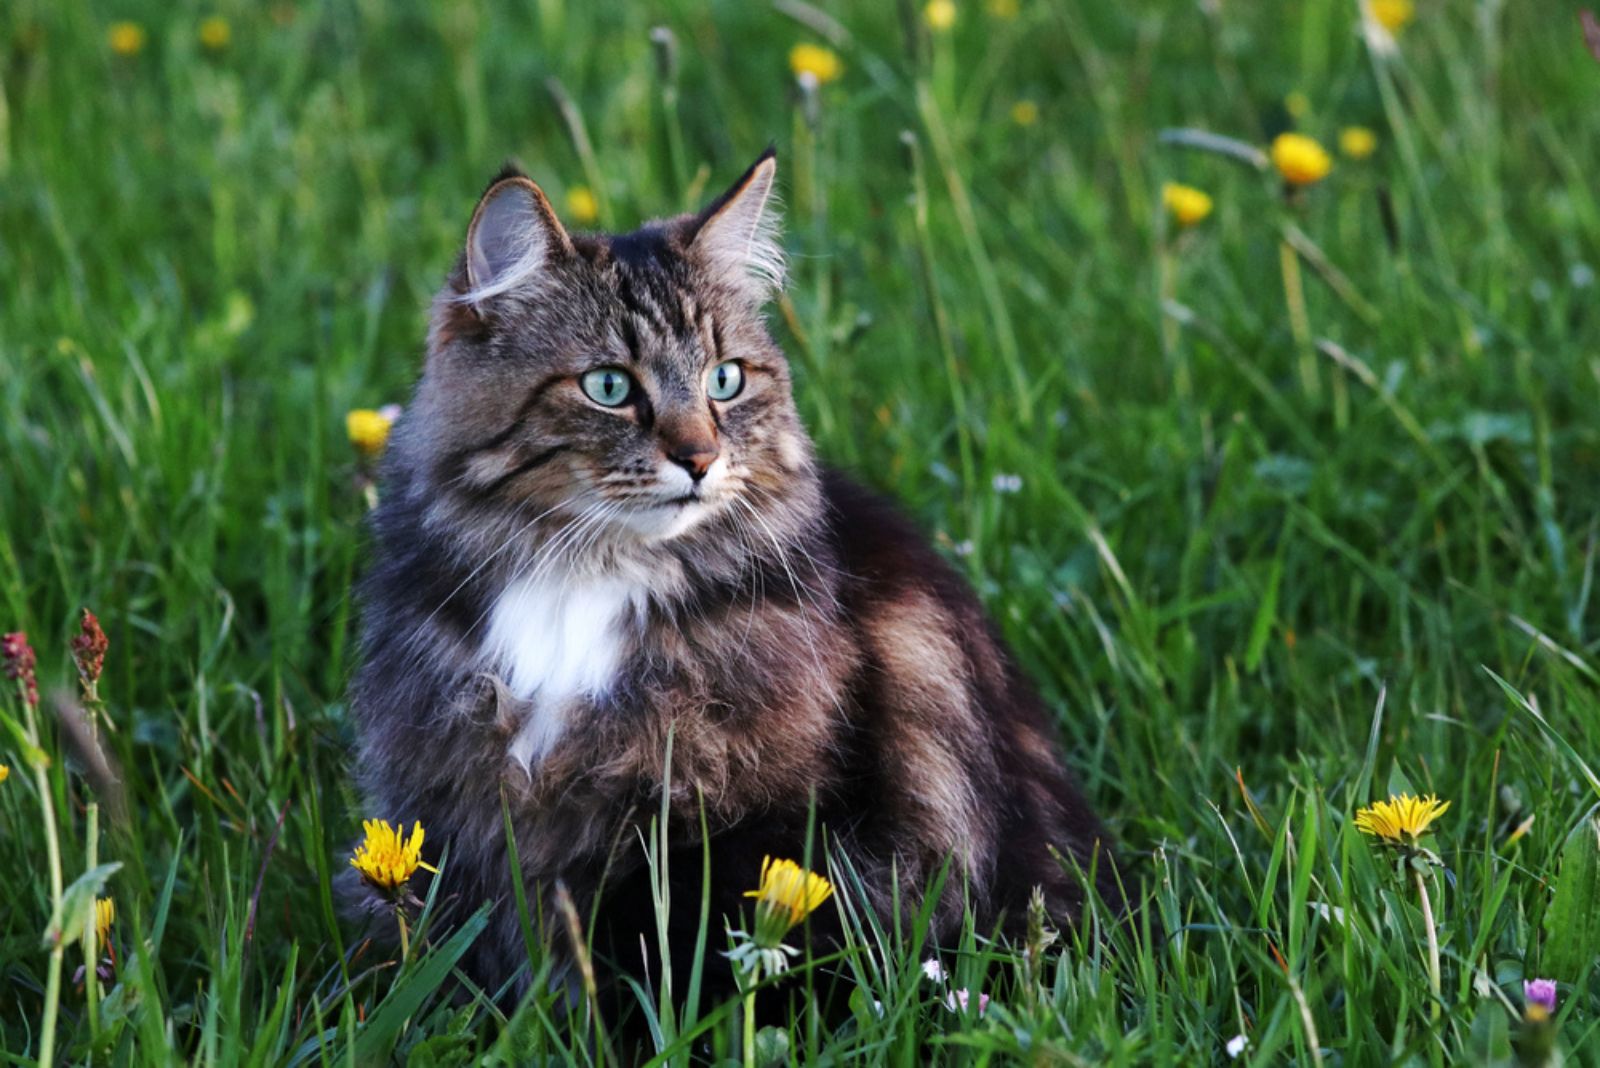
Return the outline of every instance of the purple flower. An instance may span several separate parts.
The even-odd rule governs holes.
[[[1525,1000],[1528,1006],[1538,1006],[1548,1013],[1553,1013],[1556,1007],[1557,997],[1557,986],[1554,980],[1541,978],[1524,981],[1524,988]]]

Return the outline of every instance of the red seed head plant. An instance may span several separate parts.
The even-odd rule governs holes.
[[[24,632],[19,631],[6,634],[0,638],[0,657],[6,678],[17,682],[25,700],[30,709],[38,708],[39,698],[36,676],[36,657]]]
[[[71,640],[72,655],[77,668],[85,702],[91,705],[99,704],[98,682],[103,670],[105,657],[109,644],[96,616],[84,606],[80,623],[80,634]]]

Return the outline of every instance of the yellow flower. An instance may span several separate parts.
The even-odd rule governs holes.
[[[757,898],[757,941],[764,945],[776,945],[790,929],[801,922],[832,895],[833,887],[826,878],[803,868],[792,860],[764,857],[759,888],[748,892],[743,896]]]
[[[1304,118],[1310,112],[1311,104],[1309,97],[1302,91],[1296,90],[1291,92],[1285,97],[1284,104],[1286,110],[1290,116],[1297,120]]]
[[[108,43],[113,52],[122,56],[134,56],[143,50],[146,42],[146,33],[143,27],[137,23],[129,21],[119,21],[111,25],[108,32]]]
[[[957,19],[958,13],[954,0],[929,0],[924,9],[925,19],[930,28],[937,32],[944,32],[952,28]]]
[[[0,763],[0,783],[4,783],[9,776],[10,770],[8,766]]]
[[[384,412],[370,409],[355,409],[347,413],[346,422],[347,436],[352,445],[362,454],[369,457],[375,456],[383,451],[394,419]]]
[[[1353,126],[1344,128],[1339,135],[1340,150],[1346,157],[1356,160],[1362,160],[1371,156],[1377,148],[1377,135],[1371,130],[1364,127]]]
[[[1020,5],[1018,0],[988,0],[986,7],[989,14],[993,17],[1007,20],[1014,19],[1020,14]]]
[[[103,944],[106,942],[110,929],[114,922],[116,910],[114,900],[109,898],[96,898],[94,905],[95,913],[95,924],[98,941]]]
[[[1010,109],[1010,116],[1013,122],[1020,126],[1026,127],[1035,124],[1039,117],[1039,108],[1036,102],[1028,99],[1023,99],[1015,102]]]
[[[1398,845],[1414,844],[1427,830],[1431,823],[1449,809],[1450,801],[1441,802],[1433,795],[1418,797],[1402,794],[1360,809],[1355,816],[1355,825],[1362,833],[1381,838],[1387,843]]]
[[[1370,0],[1370,9],[1373,19],[1392,35],[1397,34],[1413,20],[1415,12],[1413,0]]]
[[[356,848],[349,863],[370,883],[381,890],[394,891],[405,885],[419,868],[436,873],[437,869],[421,860],[421,849],[424,838],[424,830],[420,822],[415,823],[409,839],[403,837],[403,821],[398,829],[390,825],[387,820],[364,820],[365,839]]]
[[[1314,139],[1297,133],[1282,133],[1276,138],[1271,147],[1271,160],[1281,175],[1290,185],[1301,186],[1313,184],[1326,176],[1332,168],[1331,158],[1324,148]]]
[[[829,48],[815,44],[802,42],[794,46],[789,53],[789,63],[792,73],[798,77],[808,75],[814,78],[818,84],[826,84],[837,80],[842,73],[843,65],[838,55]]]
[[[1190,186],[1169,182],[1162,186],[1162,201],[1164,205],[1178,223],[1185,227],[1193,226],[1204,220],[1212,211],[1213,203],[1212,198],[1203,191]]]
[[[580,225],[592,224],[598,217],[599,211],[598,201],[593,191],[588,186],[578,185],[570,188],[566,193],[565,204],[568,215],[576,223]]]
[[[210,16],[201,21],[198,30],[198,36],[202,46],[211,51],[221,51],[231,43],[231,26],[222,16]]]

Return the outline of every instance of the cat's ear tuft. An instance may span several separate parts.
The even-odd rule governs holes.
[[[733,186],[691,222],[689,251],[716,277],[762,304],[782,289],[784,278],[784,254],[778,239],[781,222],[773,190],[776,171],[775,150],[769,147]]]
[[[459,299],[481,311],[485,303],[505,293],[533,286],[555,258],[572,252],[571,241],[539,187],[524,175],[513,173],[499,177],[482,196],[468,230],[466,256],[467,290]]]

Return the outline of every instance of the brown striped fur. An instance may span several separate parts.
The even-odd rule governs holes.
[[[760,244],[773,163],[768,154],[708,211],[617,236],[566,234],[533,184],[513,173],[498,181],[475,218],[472,237],[435,306],[426,368],[385,460],[382,503],[373,517],[374,560],[362,587],[365,659],[352,693],[360,782],[373,816],[425,823],[431,860],[448,846],[441,898],[460,914],[495,901],[491,927],[467,963],[493,989],[523,965],[500,810],[506,799],[529,892],[564,881],[587,906],[599,895],[600,944],[637,967],[640,933],[654,937],[637,830],[661,807],[669,733],[674,952],[688,952],[698,912],[702,806],[712,855],[713,936],[757,877],[763,853],[802,858],[811,806],[829,847],[847,854],[885,917],[899,892],[914,900],[946,863],[954,866],[936,915],[936,938],[952,937],[965,895],[983,924],[1020,921],[1029,889],[1040,884],[1059,920],[1077,915],[1083,895],[1049,850],[1099,868],[1102,894],[1117,901],[1099,824],[1061,765],[1049,719],[966,585],[890,505],[818,464],[793,406],[787,368],[760,315],[777,248],[759,247],[756,278],[729,259],[731,219]],[[562,702],[556,739],[524,767],[508,755],[522,725],[541,713],[544,690],[519,695],[485,645],[503,591],[540,568],[625,584],[634,598],[609,634],[617,669],[603,689]],[[727,468],[720,495],[684,506],[700,518],[682,530],[665,527],[657,492],[666,456],[685,443],[715,450]],[[599,364],[629,368],[639,392],[626,410],[600,408],[580,391],[578,377]],[[746,390],[727,404],[710,401],[702,387],[706,369],[731,358],[744,367]],[[531,230],[506,233],[542,252],[515,261],[516,285],[474,301],[523,248],[494,230],[502,215]],[[372,904],[352,882],[351,901]]]

